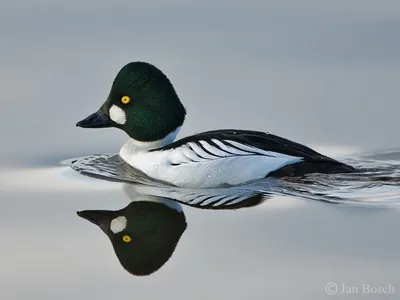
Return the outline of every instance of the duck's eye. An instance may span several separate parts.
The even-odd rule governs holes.
[[[123,235],[122,240],[126,243],[132,242],[131,241],[131,237],[128,235]]]
[[[129,96],[124,96],[121,98],[121,102],[124,104],[128,104],[131,100]]]

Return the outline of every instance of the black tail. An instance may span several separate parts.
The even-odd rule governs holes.
[[[333,161],[320,161],[322,162],[305,161],[292,164],[272,172],[268,174],[268,177],[275,177],[279,178],[284,177],[298,177],[306,175],[306,174],[315,173],[333,174],[338,173],[346,173],[355,172],[356,170],[355,168],[349,165],[337,161],[331,160]]]

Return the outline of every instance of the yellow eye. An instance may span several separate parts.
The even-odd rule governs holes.
[[[130,101],[131,100],[129,96],[124,96],[121,98],[121,102],[124,104],[128,104]]]
[[[122,240],[126,243],[132,242],[131,241],[131,237],[128,235],[124,235],[122,238]]]

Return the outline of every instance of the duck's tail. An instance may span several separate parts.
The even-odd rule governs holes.
[[[303,176],[307,174],[314,173],[332,174],[341,173],[349,173],[357,171],[354,167],[351,166],[332,159],[328,161],[303,161],[288,165],[282,168],[272,172],[268,174],[268,177],[275,177],[279,178],[284,177],[298,177]]]

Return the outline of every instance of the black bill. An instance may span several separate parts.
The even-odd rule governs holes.
[[[98,226],[106,233],[107,233],[111,220],[115,218],[117,214],[113,211],[99,210],[85,210],[87,211],[83,211],[77,212],[78,216],[79,216],[85,219]]]
[[[115,123],[110,119],[108,115],[105,114],[100,110],[80,121],[76,124],[77,127],[88,128],[98,128],[111,127],[115,125]]]

